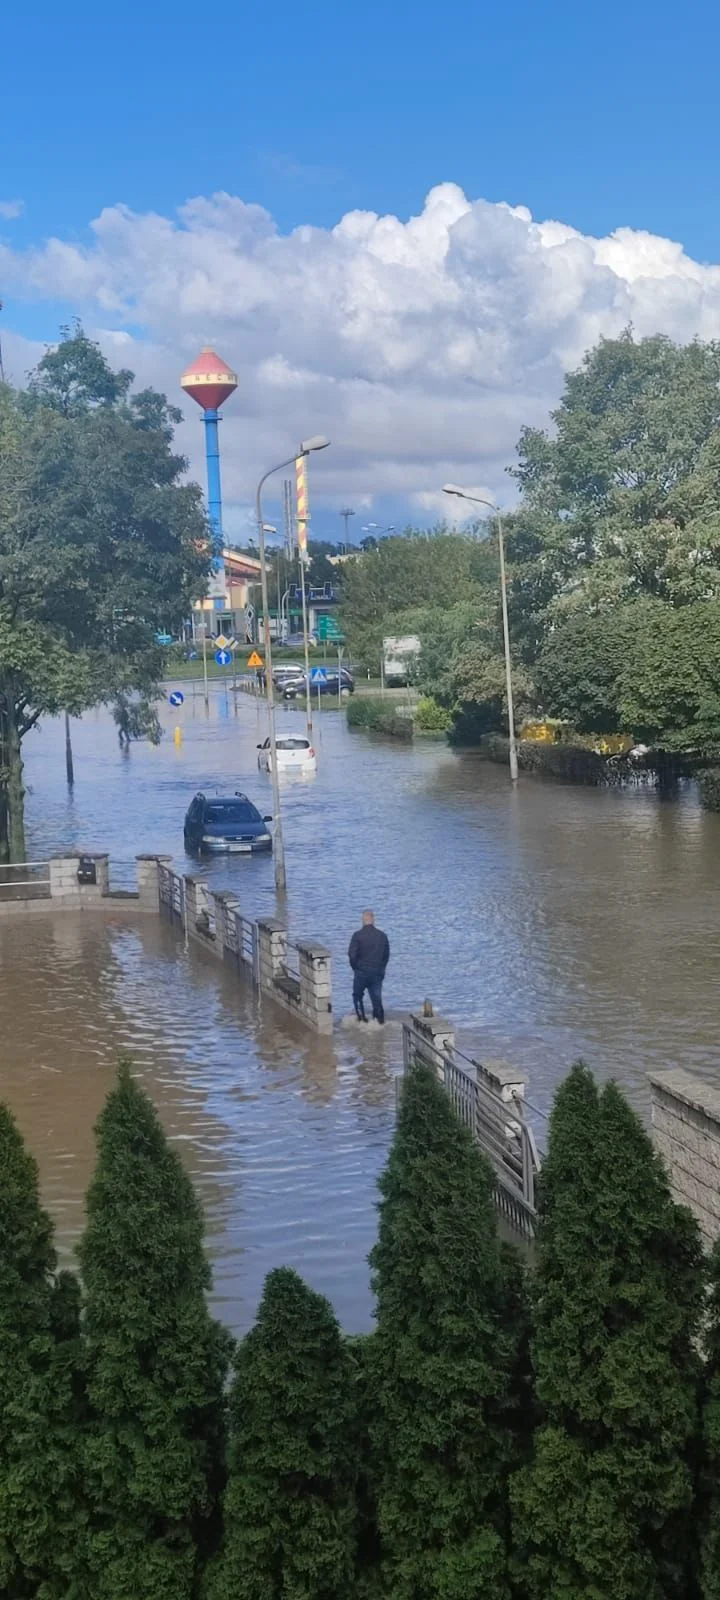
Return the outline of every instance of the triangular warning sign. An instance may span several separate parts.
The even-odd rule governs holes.
[[[263,665],[263,661],[257,651],[253,651],[248,659],[247,664],[249,668],[261,668]]]

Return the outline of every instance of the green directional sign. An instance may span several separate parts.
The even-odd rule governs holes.
[[[339,643],[344,641],[345,636],[339,627],[336,618],[329,614],[319,614],[317,618],[317,631],[318,639],[322,642],[335,642]]]

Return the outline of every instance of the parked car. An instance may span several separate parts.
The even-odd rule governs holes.
[[[315,750],[308,739],[303,736],[277,736],[276,745],[278,771],[315,772],[317,767]],[[258,766],[261,771],[271,772],[270,741],[268,737],[264,743],[258,745]]]
[[[273,819],[269,816],[263,816],[245,794],[237,793],[231,797],[208,797],[199,792],[192,802],[185,817],[184,838],[186,850],[192,853],[212,852],[247,853],[272,850],[272,837],[267,825]]]
[[[274,664],[272,673],[274,685],[277,689],[281,689],[285,683],[299,677],[304,678],[304,667],[299,663],[290,663]]]
[[[327,667],[325,678],[311,680],[311,691],[313,695],[338,695],[338,668]],[[299,679],[291,678],[280,691],[284,699],[289,700],[295,699],[305,694],[305,674]],[[348,669],[341,668],[341,694],[352,694],[355,690],[354,678]]]

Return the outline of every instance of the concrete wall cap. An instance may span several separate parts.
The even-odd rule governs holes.
[[[652,1087],[695,1110],[703,1113],[713,1120],[720,1122],[720,1089],[698,1075],[683,1068],[674,1068],[661,1071],[651,1072],[646,1075]]]

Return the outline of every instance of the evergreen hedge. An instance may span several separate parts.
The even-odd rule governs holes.
[[[357,728],[380,733],[404,742],[412,742],[413,734],[412,717],[400,715],[394,703],[381,697],[373,697],[356,694],[347,703],[347,722],[349,727]]]
[[[132,1077],[126,1062],[98,1122],[98,1162],[87,1201],[88,1221],[79,1253],[85,1292],[84,1341],[89,1420],[84,1439],[84,1464],[89,1522],[82,1554],[82,1597],[87,1600],[188,1600],[196,1593],[199,1570],[218,1542],[220,1499],[225,1477],[225,1387],[230,1349],[229,1335],[209,1315],[206,1300],[211,1274],[203,1246],[203,1218],[190,1180],[168,1143],[151,1102]]]
[[[614,1084],[599,1090],[587,1068],[576,1066],[557,1093],[540,1185],[540,1225],[532,1271],[497,1235],[491,1172],[431,1071],[416,1065],[405,1078],[393,1145],[381,1183],[378,1243],[372,1255],[378,1326],[370,1337],[344,1339],[329,1304],[287,1268],[269,1274],[255,1325],[237,1349],[228,1412],[226,1390],[231,1340],[206,1309],[209,1278],[198,1201],[151,1105],[125,1065],[98,1124],[98,1159],[80,1257],[84,1282],[57,1271],[50,1221],[39,1203],[36,1168],[9,1113],[0,1107],[0,1595],[6,1600],[412,1600],[720,1600],[720,1245],[706,1264],[694,1220],[672,1201],[664,1168],[640,1122]]]

